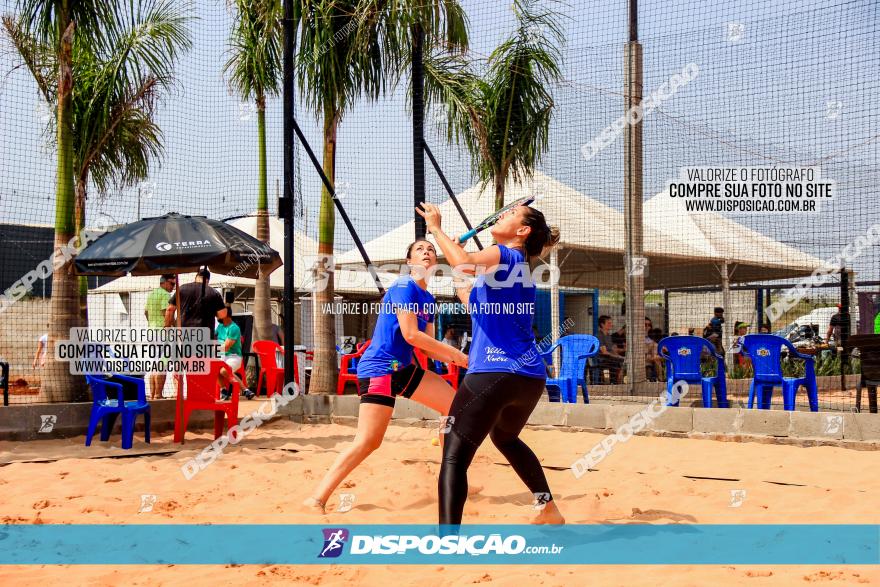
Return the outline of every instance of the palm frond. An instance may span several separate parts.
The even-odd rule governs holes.
[[[24,64],[28,69],[35,81],[40,92],[45,100],[50,103],[54,101],[55,87],[52,82],[52,78],[57,74],[57,62],[52,48],[33,37],[25,27],[22,21],[6,14],[1,20],[6,34]]]
[[[36,40],[53,47],[57,46],[64,31],[59,28],[73,22],[77,36],[89,38],[96,47],[107,47],[107,41],[105,32],[120,19],[122,4],[103,0],[79,0],[64,2],[60,0],[17,0],[17,12],[25,29],[29,31]]]
[[[282,63],[281,39],[283,32],[281,27],[282,5],[279,0],[234,0],[235,14],[230,43],[230,56],[224,67],[224,72],[229,78],[229,84],[243,99],[248,100],[268,95],[275,95],[279,92]]]

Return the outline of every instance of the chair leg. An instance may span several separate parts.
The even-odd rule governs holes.
[[[191,414],[190,410],[185,410],[181,424],[179,439],[175,441],[184,444],[185,437],[185,433],[187,428],[189,418]]]
[[[748,409],[752,409],[754,405],[756,390],[757,385],[754,379],[753,379],[750,385],[749,392],[748,405]]]
[[[872,413],[878,413],[877,394],[877,386],[868,386],[869,412]]]
[[[701,382],[702,388],[702,407],[707,408],[712,408],[712,390],[711,383],[704,381]]]
[[[817,382],[814,380],[808,382],[806,386],[810,408],[811,412],[818,412],[818,389]]]
[[[569,403],[576,404],[578,399],[577,396],[577,381],[573,379],[567,381]]]
[[[150,433],[151,415],[151,411],[149,406],[144,413],[145,431],[145,441],[148,445],[150,442]]]
[[[110,412],[104,416],[101,429],[100,438],[101,441],[108,441],[115,424],[119,412]]]
[[[131,449],[133,445],[134,420],[135,414],[130,411],[126,411],[122,413],[122,449]]]
[[[224,420],[225,412],[221,411],[214,411],[215,418],[214,429],[214,438],[216,439],[223,435],[224,425]]]
[[[233,433],[233,429],[238,423],[238,419],[236,415],[237,412],[230,411],[226,411],[227,427],[227,434],[230,434],[230,438]],[[240,434],[240,431],[236,431],[235,435]],[[238,440],[235,441],[238,442]]]
[[[584,404],[588,404],[590,403],[587,383],[585,378],[582,388],[582,393],[584,401]]]
[[[726,385],[724,381],[719,380],[719,381],[715,383],[716,398],[718,403],[718,408],[729,408],[729,403],[727,398],[726,389]]]
[[[772,397],[774,386],[772,385],[759,385],[759,408],[769,410],[771,407]]]
[[[783,409],[786,411],[794,411],[796,394],[800,384],[795,383],[785,382],[782,387],[783,401]]]
[[[96,409],[91,413],[86,436],[85,446],[90,446],[94,435],[96,431],[99,420],[101,419],[99,415],[101,413]]]

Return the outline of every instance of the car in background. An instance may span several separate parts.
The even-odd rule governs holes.
[[[825,342],[824,338],[827,333],[832,316],[840,310],[835,306],[829,307],[817,308],[795,320],[783,328],[773,332],[773,334],[788,339],[797,348]],[[855,331],[859,316],[858,307],[853,306],[850,313],[851,321],[851,332]]]

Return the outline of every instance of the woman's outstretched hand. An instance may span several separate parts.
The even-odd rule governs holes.
[[[439,209],[436,205],[426,202],[422,202],[419,207],[414,208],[416,212],[425,219],[426,224],[426,228],[429,232],[435,229],[440,229],[442,220],[442,217]]]

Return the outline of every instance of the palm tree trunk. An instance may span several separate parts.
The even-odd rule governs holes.
[[[71,127],[72,105],[72,78],[71,53],[74,25],[67,16],[68,10],[65,4],[59,14],[58,23],[61,40],[59,53],[57,135],[56,207],[55,228],[55,250],[68,244],[75,233],[75,220],[74,216],[75,196],[73,164],[73,139]],[[72,262],[67,262],[53,273],[52,293],[50,301],[48,360],[42,374],[42,395],[49,401],[73,401],[85,399],[84,377],[70,375],[69,363],[54,360],[54,341],[69,339],[70,328],[78,324],[78,307],[75,276]]]
[[[265,116],[265,96],[261,93],[256,97],[257,111],[259,153],[259,188],[257,206],[257,238],[267,244],[270,240],[270,230],[268,212],[267,158]],[[269,275],[261,273],[256,282],[254,304],[254,340],[269,340],[272,334],[271,309],[271,298],[269,280]]]
[[[493,182],[495,191],[495,210],[502,208],[504,206],[505,184],[505,179],[497,174]]]
[[[310,393],[331,393],[335,388],[337,375],[335,322],[333,313],[324,311],[325,304],[332,304],[334,296],[333,273],[331,270],[327,283],[327,287],[320,291],[315,291],[313,297],[313,337],[315,349],[313,367],[310,384]],[[319,255],[332,255],[334,243],[335,213],[333,200],[327,188],[323,186],[319,216],[318,247]],[[335,158],[339,112],[332,108],[326,108],[324,115],[323,171],[331,182],[335,184]]]
[[[86,174],[78,178],[75,185],[75,207],[74,211],[75,225],[75,232],[82,237],[85,226],[86,203],[87,189],[87,171]],[[88,278],[80,275],[77,279],[77,286],[79,326],[88,326],[87,308]]]

